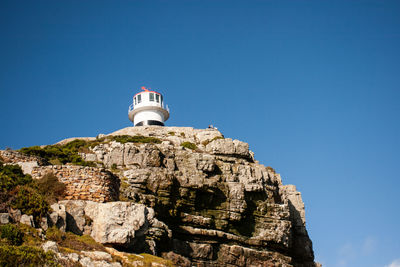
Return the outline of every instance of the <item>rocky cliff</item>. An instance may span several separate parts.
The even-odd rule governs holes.
[[[312,245],[306,230],[304,205],[300,194],[293,185],[283,185],[280,176],[270,167],[265,167],[257,162],[247,143],[226,138],[216,129],[199,130],[187,127],[165,127],[146,126],[126,128],[107,135],[101,135],[95,138],[74,138],[61,141],[58,145],[64,145],[78,139],[87,144],[78,151],[81,158],[96,165],[91,167],[64,165],[49,165],[46,160],[31,158],[3,150],[1,156],[9,162],[18,164],[35,178],[39,178],[48,171],[52,171],[67,188],[65,199],[53,205],[53,217],[42,220],[42,229],[54,224],[58,227],[79,234],[91,235],[96,241],[120,251],[139,253],[145,252],[171,260],[177,266],[315,266]]]

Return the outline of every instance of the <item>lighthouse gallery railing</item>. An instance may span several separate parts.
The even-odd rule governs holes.
[[[133,103],[129,106],[128,111],[129,112],[130,112],[135,109],[135,105]],[[162,104],[160,107],[167,110],[168,112],[170,111],[168,105],[166,105]]]

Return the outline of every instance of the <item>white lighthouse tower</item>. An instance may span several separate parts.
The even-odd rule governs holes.
[[[134,126],[156,125],[163,126],[165,121],[169,119],[169,108],[164,103],[163,97],[160,93],[153,91],[148,90],[144,86],[141,88],[143,91],[136,94],[133,98],[133,103],[129,107],[128,113],[129,119],[133,122]]]

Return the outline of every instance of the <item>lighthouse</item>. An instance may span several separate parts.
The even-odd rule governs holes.
[[[156,125],[160,126],[164,126],[164,122],[169,119],[169,109],[167,105],[165,105],[163,97],[159,92],[151,91],[143,86],[141,89],[144,90],[136,94],[133,98],[133,103],[129,106],[128,113],[129,119],[133,122],[134,126]]]

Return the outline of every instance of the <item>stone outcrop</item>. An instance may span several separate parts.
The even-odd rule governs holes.
[[[25,155],[19,152],[11,150],[0,150],[0,160],[5,163],[8,164],[16,164],[20,166],[24,174],[31,174],[34,167],[40,166],[48,164],[44,159],[38,157]]]
[[[80,234],[88,234],[117,254],[117,250],[139,253],[144,252],[163,257],[172,261],[178,266],[288,266],[307,267],[316,266],[311,241],[306,230],[305,209],[299,192],[291,185],[283,185],[280,175],[270,167],[263,166],[256,161],[247,143],[223,137],[221,133],[214,129],[199,130],[188,127],[168,127],[145,126],[125,128],[100,138],[78,138],[87,141],[97,141],[79,154],[85,161],[92,161],[105,168],[84,167],[68,165],[58,166],[34,166],[31,171],[33,178],[39,178],[48,171],[53,172],[67,187],[66,200],[60,201],[53,208],[47,222],[64,230]],[[121,135],[153,137],[158,142],[118,142],[112,137]],[[101,261],[100,256],[70,254],[74,261],[89,265],[85,261]],[[76,139],[69,139],[59,142],[65,144]]]
[[[52,212],[48,215],[47,222],[48,226],[55,226],[62,231],[64,231],[66,230],[67,222],[67,214],[64,205],[60,205],[57,203],[55,203],[51,205],[51,208]]]
[[[155,218],[154,210],[143,205],[130,202],[120,202],[99,203],[90,201],[72,200],[59,201],[59,205],[64,206],[68,214],[67,223],[67,230],[79,234],[84,234],[91,235],[93,239],[100,243],[136,252],[145,251],[156,253],[157,246],[162,241],[168,240],[171,236],[171,233],[166,225]]]
[[[6,224],[10,223],[11,219],[10,221],[10,215],[7,213],[0,213],[0,224]]]
[[[35,162],[39,165],[44,165],[48,163],[45,160],[38,157],[26,155],[22,153],[16,151],[10,150],[0,150],[0,156],[3,162],[6,163],[17,163],[30,162]]]
[[[95,267],[122,267],[121,263],[117,262],[113,262],[111,254],[101,251],[81,251],[81,254],[74,253],[70,253],[66,254],[58,253],[57,254],[58,259],[64,260],[64,262],[68,262],[68,266],[72,266]]]
[[[156,251],[182,265],[219,266],[223,263],[229,266],[314,266],[314,258],[311,241],[308,236],[305,226],[304,207],[300,193],[292,186],[283,186],[280,175],[271,168],[258,164],[249,148],[248,144],[237,140],[225,139],[219,131],[213,129],[197,130],[190,128],[166,127],[129,127],[116,132],[110,135],[140,135],[160,138],[161,144],[120,143],[113,141],[100,144],[92,148],[90,153],[82,154],[85,160],[101,162],[107,167],[117,167],[117,173],[121,180],[121,197],[126,200],[143,204],[154,210],[155,217],[166,225],[165,231],[173,233],[167,245],[155,242],[152,251]],[[197,149],[193,150],[180,146],[185,142],[190,142],[196,145]]]

